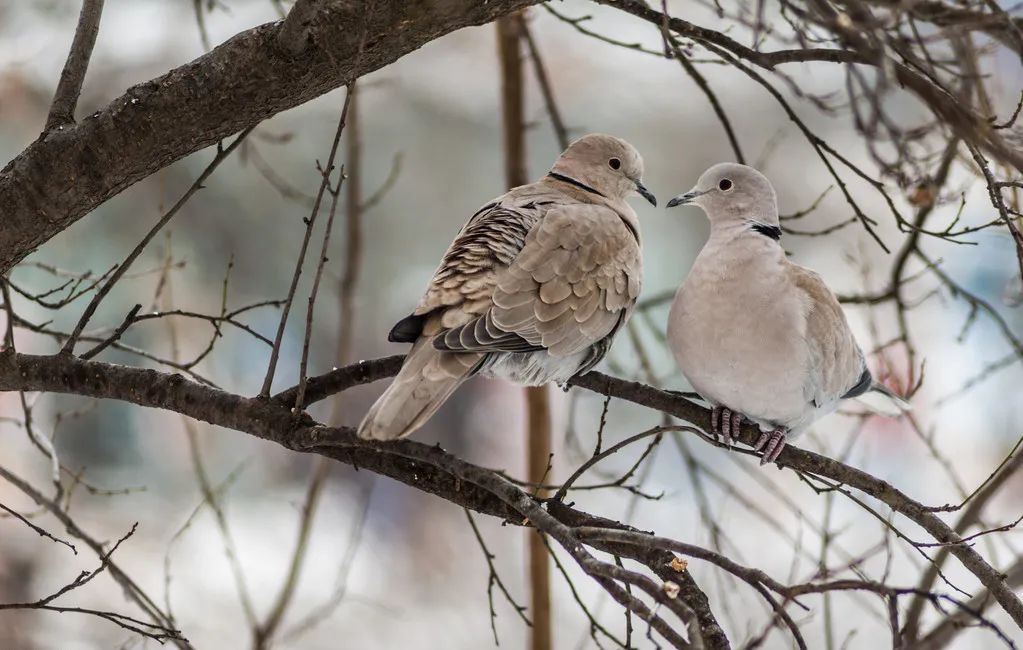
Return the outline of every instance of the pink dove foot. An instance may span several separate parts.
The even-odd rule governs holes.
[[[775,462],[786,444],[786,435],[787,431],[785,427],[779,426],[773,430],[768,432],[763,432],[754,445],[754,449],[758,451],[762,451],[761,466]]]

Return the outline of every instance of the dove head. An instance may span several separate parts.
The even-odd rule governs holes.
[[[621,200],[637,192],[656,207],[656,198],[643,186],[642,179],[644,166],[642,157],[634,147],[623,139],[603,134],[590,134],[575,140],[561,155],[552,167],[550,175],[555,178],[578,186],[613,200]]]
[[[696,205],[703,209],[713,226],[736,223],[760,225],[777,232],[779,224],[776,196],[772,185],[764,175],[751,167],[735,163],[719,163],[702,174],[695,187],[668,202],[667,207],[689,204]]]

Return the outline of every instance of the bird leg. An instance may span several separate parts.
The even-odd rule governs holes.
[[[714,406],[712,410],[711,426],[712,432],[716,440],[719,434],[723,436],[725,444],[730,448],[734,442],[734,435],[738,434],[743,417],[741,413],[731,411],[728,407]]]
[[[754,445],[754,449],[758,451],[762,451],[761,466],[770,463],[775,462],[786,444],[786,427],[779,426],[768,432],[763,432]]]

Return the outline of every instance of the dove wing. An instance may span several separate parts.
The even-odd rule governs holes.
[[[510,264],[520,252],[530,231],[542,214],[534,202],[519,206],[495,201],[484,206],[472,216],[448,248],[418,305],[411,315],[398,322],[390,332],[389,340],[393,342],[414,342],[421,336],[434,336],[448,329],[464,325],[487,313],[491,307],[498,274]]]
[[[854,338],[843,310],[837,299],[818,274],[794,264],[790,268],[790,278],[797,289],[803,292],[806,302],[806,325],[804,337],[809,350],[807,374],[804,385],[804,395],[817,406],[834,402],[842,398],[860,395],[870,389],[871,379],[863,354]]]
[[[491,309],[470,321],[453,327],[434,340],[434,346],[440,350],[470,352],[517,352],[545,350],[553,357],[568,356],[590,348],[613,335],[631,312],[641,288],[641,251],[636,235],[612,208],[591,204],[574,204],[554,207],[528,232],[522,249],[507,266],[496,275]]]

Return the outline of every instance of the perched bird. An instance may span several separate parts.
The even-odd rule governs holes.
[[[789,438],[803,432],[817,419],[834,411],[841,399],[856,398],[877,412],[894,416],[910,406],[873,379],[837,299],[818,274],[789,261],[779,241],[781,233],[775,193],[767,178],[751,167],[724,162],[707,169],[692,190],[670,200],[668,207],[691,204],[701,207],[711,224],[711,234],[677,293],[669,315],[668,342],[677,363],[698,394],[713,405],[712,427],[714,435],[722,434],[729,445],[744,416],[762,428],[754,449],[762,452],[761,465],[775,461]]]
[[[470,218],[446,252],[417,308],[390,331],[389,341],[414,343],[398,375],[362,420],[357,433],[363,438],[385,440],[403,437],[420,427],[464,380],[475,374],[505,378],[524,385],[562,383],[596,365],[604,357],[616,333],[629,317],[641,288],[642,266],[638,217],[624,199],[637,192],[656,206],[656,198],[642,185],[643,161],[637,150],[623,139],[594,133],[573,142],[555,163],[549,174],[532,184],[517,187],[483,206]]]

